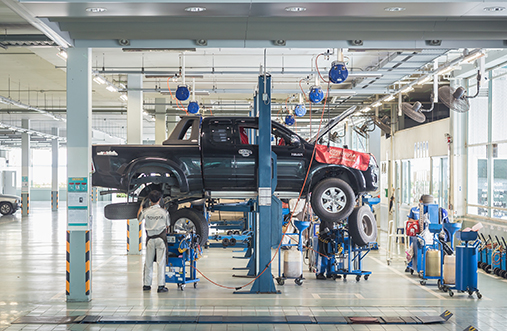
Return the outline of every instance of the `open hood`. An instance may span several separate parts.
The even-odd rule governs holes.
[[[309,143],[315,144],[320,138],[329,132],[339,123],[354,113],[357,107],[356,106],[352,106],[346,110],[341,114],[333,118],[313,137],[309,140]]]

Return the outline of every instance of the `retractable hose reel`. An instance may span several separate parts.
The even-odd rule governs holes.
[[[290,114],[285,117],[285,123],[287,126],[291,126],[295,124],[295,119],[294,115]]]
[[[348,69],[346,68],[345,63],[343,58],[343,54],[341,49],[336,49],[337,55],[337,60],[332,62],[331,67],[328,74],[329,78],[330,81],[335,84],[339,84],[344,82],[347,78],[349,73],[348,74]]]
[[[188,87],[185,83],[185,59],[184,54],[180,54],[180,70],[182,78],[182,85],[179,85],[176,91],[176,98],[180,101],[185,101],[189,98],[190,94],[189,88]]]
[[[189,102],[188,107],[188,112],[192,114],[197,114],[199,111],[199,105],[197,101],[195,101],[195,79],[193,79],[192,92],[192,101]]]
[[[299,102],[295,107],[294,111],[295,115],[299,117],[303,117],[306,113],[306,108],[304,104],[302,99],[302,95],[300,93],[299,96]]]

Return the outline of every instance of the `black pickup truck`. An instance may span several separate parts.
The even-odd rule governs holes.
[[[96,145],[92,147],[93,168],[92,185],[112,189],[108,192],[124,192],[138,201],[152,190],[157,189],[163,193],[166,208],[170,211],[173,223],[180,230],[187,228],[196,229],[203,239],[207,237],[207,225],[203,217],[193,208],[177,208],[180,204],[204,199],[225,198],[246,198],[256,196],[258,188],[258,146],[255,142],[258,129],[258,117],[208,117],[188,116],[182,118],[166,141],[161,145]],[[314,211],[321,220],[329,222],[342,221],[351,215],[361,194],[378,190],[378,165],[371,155],[322,144],[324,138],[334,126],[349,114],[342,114],[329,122],[318,135],[308,142],[292,131],[276,122],[272,121],[272,150],[277,156],[277,183],[274,195],[282,199],[297,198],[302,190],[302,199],[311,194],[311,204]],[[110,219],[121,219],[134,218],[140,202],[127,204],[111,204],[105,207],[105,216]],[[375,220],[356,220],[366,240],[372,241],[372,236],[376,236]]]

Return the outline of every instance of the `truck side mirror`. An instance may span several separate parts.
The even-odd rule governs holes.
[[[295,135],[292,135],[290,139],[290,144],[292,147],[296,147],[297,148],[301,146],[301,142],[299,137]]]

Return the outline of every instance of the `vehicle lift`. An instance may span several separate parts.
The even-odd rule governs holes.
[[[273,195],[276,185],[277,172],[276,165],[276,154],[271,151],[271,76],[265,72],[258,77],[258,89],[254,96],[254,116],[258,114],[258,135],[257,139],[258,151],[258,195],[255,212],[253,216],[253,253],[248,264],[248,275],[256,278],[249,291],[237,291],[233,293],[281,294],[275,286],[271,269],[271,247],[277,247],[282,238],[282,202]]]

